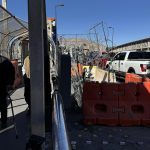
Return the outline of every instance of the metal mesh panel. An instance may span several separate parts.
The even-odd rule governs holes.
[[[20,19],[18,19],[15,17],[9,12],[1,6],[0,7],[0,54],[7,57],[11,57],[9,56],[10,54],[8,49],[8,45],[10,41],[11,40],[19,35],[24,34],[22,33],[28,32],[28,24],[24,21]]]

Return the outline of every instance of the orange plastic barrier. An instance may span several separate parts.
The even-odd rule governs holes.
[[[138,84],[134,83],[130,83],[126,84],[123,83],[119,85],[119,91],[118,89],[119,95],[118,93],[119,99],[119,107],[121,110],[119,113],[119,124],[125,126],[140,125],[141,123],[141,119],[143,111],[143,109],[142,105],[138,104],[138,98],[137,100],[138,96]]]
[[[134,83],[138,83],[143,81],[141,76],[140,76],[136,74],[126,73],[125,79],[125,83],[133,82]]]
[[[78,73],[81,77],[83,73],[83,65],[79,63],[77,65],[78,69]]]
[[[128,126],[139,125],[150,126],[150,82],[136,83],[127,83],[129,84],[123,83],[119,84],[111,83],[103,83],[89,82],[85,82],[83,90],[83,107],[84,123],[87,124],[94,124],[113,125],[117,125]]]
[[[83,102],[88,101],[99,101],[101,94],[100,84],[97,82],[85,82],[83,88]]]
[[[15,80],[13,86],[13,88],[16,88],[21,85],[22,81],[22,79],[21,75],[19,71],[18,65],[18,61],[16,58],[15,60],[11,60],[11,62],[13,65],[15,69]]]
[[[143,77],[143,82],[150,82],[150,78],[146,77],[144,79]]]
[[[92,82],[85,82],[83,90],[83,105],[84,123],[87,124],[98,124],[113,125],[117,125],[118,123],[118,113],[117,113],[114,111],[118,104],[117,97],[114,93],[118,89],[117,84],[103,84]],[[108,93],[109,90],[109,95]]]
[[[82,76],[83,72],[83,65],[78,63],[79,64],[74,64],[71,68],[71,77],[76,77],[77,75]]]
[[[150,82],[143,82],[143,84],[139,84],[139,94],[138,98],[139,104],[141,104],[142,107],[143,105],[143,111],[141,119],[141,124],[146,126],[150,126]]]
[[[99,101],[100,95],[100,84],[99,84],[96,82],[85,82],[83,88],[83,107],[84,123],[87,124],[96,124],[96,118],[94,110],[94,107],[95,103]]]
[[[116,125],[118,125],[119,121],[118,123],[118,96],[116,94],[118,90],[118,84],[112,83],[113,84],[102,83],[100,84],[101,86],[101,96],[99,100],[95,105],[95,113],[97,116],[97,124],[101,124],[113,126]]]

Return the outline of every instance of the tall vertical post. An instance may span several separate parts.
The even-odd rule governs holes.
[[[52,125],[51,126],[52,120],[51,115],[52,109],[51,96],[51,92],[50,77],[50,67],[49,54],[50,48],[48,42],[47,24],[46,11],[46,7],[44,2],[43,9],[43,30],[44,46],[44,75],[45,91],[45,130],[48,131],[49,131]]]
[[[57,28],[58,29],[57,25],[58,27],[58,23],[57,12],[57,7],[63,7],[65,5],[63,4],[57,4],[59,5],[55,5],[55,22],[56,36],[56,47],[58,44],[58,33],[57,30],[58,32]]]
[[[2,5],[6,10],[7,6],[7,0],[2,0]]]
[[[106,49],[108,52],[108,44],[106,35],[104,27],[104,24],[102,20],[102,28],[105,40],[106,44]]]
[[[3,27],[3,33],[5,33],[6,35],[3,35],[1,37],[2,41],[3,41],[0,46],[1,47],[0,51],[1,49],[1,55],[8,57],[8,53],[6,48],[8,43],[8,38],[7,38],[6,34],[7,36],[8,28],[8,23],[6,19],[5,24],[4,22],[2,29]],[[6,10],[7,8],[7,0],[2,0],[2,5]],[[5,12],[3,10],[2,14],[3,12],[3,19],[5,19],[7,17]]]
[[[45,10],[45,0],[28,0],[28,8],[29,28],[29,44],[30,58],[31,78],[31,136],[34,135],[45,138],[45,57],[45,48],[46,48],[44,44],[46,44],[45,37]]]

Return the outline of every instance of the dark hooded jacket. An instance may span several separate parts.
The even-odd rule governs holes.
[[[5,57],[0,55],[0,87],[11,85],[13,85],[15,78],[15,69],[11,62],[10,61],[10,60]]]

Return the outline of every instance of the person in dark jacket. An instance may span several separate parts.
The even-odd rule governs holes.
[[[31,101],[30,86],[30,60],[29,56],[27,56],[24,61],[24,64],[22,69],[24,81],[24,94],[25,100],[29,107],[27,108],[29,108],[28,113],[29,114],[30,114],[31,106]]]
[[[0,55],[0,103],[1,119],[1,126],[2,128],[6,127],[7,123],[7,87],[11,85],[13,85],[15,78],[15,69],[12,64],[7,58]]]

